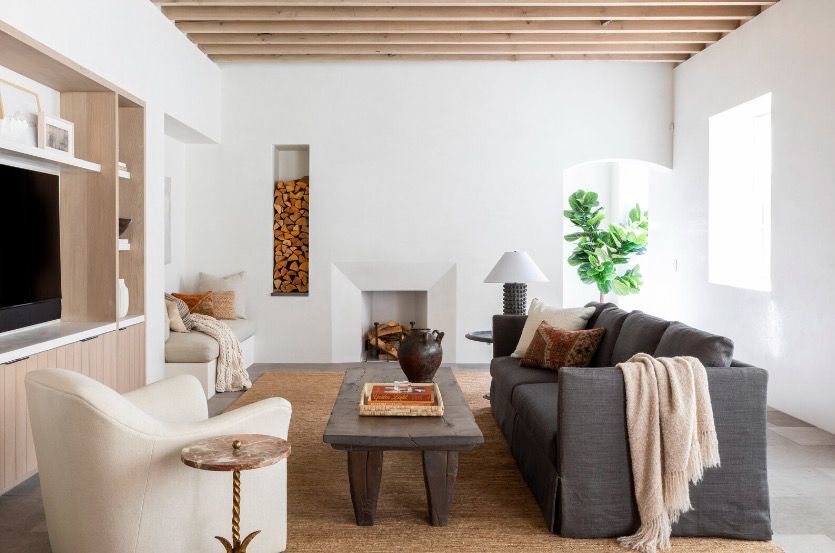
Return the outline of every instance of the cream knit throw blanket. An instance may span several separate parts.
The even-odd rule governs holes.
[[[618,365],[623,374],[626,394],[626,416],[635,494],[641,521],[640,529],[633,535],[619,538],[619,542],[626,547],[647,553],[669,549],[672,526],[681,514],[691,510],[689,483],[699,483],[706,468],[719,466],[720,458],[705,368],[699,360],[693,357],[655,358],[641,353]]]
[[[194,323],[194,329],[204,333],[215,339],[219,346],[219,355],[216,370],[216,392],[238,391],[250,388],[252,384],[246,370],[243,366],[242,354],[239,340],[227,325],[210,316],[199,314],[192,314],[191,317]]]

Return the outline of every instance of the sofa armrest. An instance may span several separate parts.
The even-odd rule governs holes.
[[[492,322],[493,344],[493,357],[503,357],[510,356],[515,350],[521,336],[524,325],[527,319],[527,315],[494,315]]]
[[[561,535],[568,537],[602,537],[632,533],[640,522],[634,500],[625,410],[625,387],[621,370],[614,367],[604,368],[562,368],[559,375],[557,464],[561,489],[558,508],[561,518]],[[766,413],[767,371],[754,367],[706,368],[720,450],[721,467],[708,470],[702,482],[690,490],[694,511],[684,515],[674,529],[674,535],[717,535],[747,539],[770,539],[770,521],[766,467]]]
[[[124,397],[137,407],[149,415],[163,422],[176,423],[194,422],[208,419],[208,408],[204,391],[198,379],[190,375],[181,375],[175,377],[167,378],[125,394]]]

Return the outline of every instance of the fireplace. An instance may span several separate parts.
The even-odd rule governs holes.
[[[363,333],[361,337],[363,348],[363,359],[367,361],[397,361],[399,345],[410,328],[425,328],[427,324],[427,291],[362,291],[364,318]]]

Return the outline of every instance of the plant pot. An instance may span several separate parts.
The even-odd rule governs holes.
[[[434,376],[442,361],[442,350],[441,343],[444,333],[436,330],[422,329],[411,329],[403,340],[398,351],[398,360],[401,368],[409,381],[415,383],[423,383],[432,382]]]

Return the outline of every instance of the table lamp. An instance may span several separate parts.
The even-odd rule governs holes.
[[[484,283],[503,283],[503,313],[525,315],[527,303],[526,299],[527,282],[548,282],[548,278],[539,268],[527,252],[505,252],[485,279]]]

